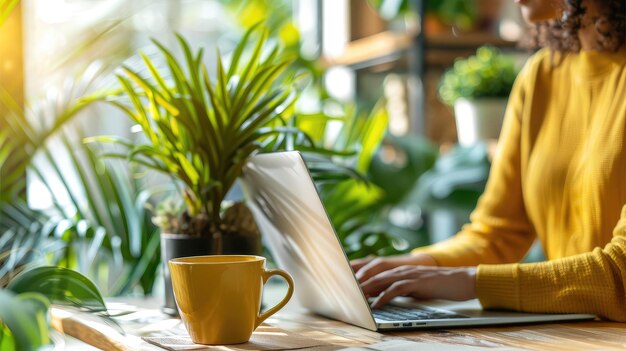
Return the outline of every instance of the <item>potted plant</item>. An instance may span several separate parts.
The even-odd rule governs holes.
[[[170,49],[153,39],[166,63],[167,69],[159,69],[153,60],[141,54],[148,75],[124,66],[118,76],[123,92],[120,96],[112,96],[109,101],[118,107],[141,128],[145,137],[143,141],[135,143],[115,137],[95,137],[85,141],[112,142],[122,147],[125,151],[107,154],[111,157],[120,157],[168,175],[179,189],[182,206],[175,206],[176,200],[158,204],[154,221],[161,228],[162,262],[175,257],[211,254],[261,254],[260,238],[249,210],[239,203],[224,209],[226,195],[242,172],[242,168],[250,156],[269,145],[273,145],[289,131],[281,115],[284,110],[292,108],[292,75],[285,71],[291,60],[282,56],[278,47],[266,51],[267,33],[255,26],[245,34],[234,50],[229,65],[224,64],[218,50],[214,80],[209,75],[209,70],[202,61],[202,49],[194,51],[182,36],[176,36],[184,58],[180,63]],[[176,313],[167,264],[163,264],[166,289],[166,311]],[[257,37],[256,44],[248,50],[252,37]]]
[[[498,49],[490,47],[482,47],[477,50],[476,54],[466,59],[456,61],[453,67],[444,74],[439,88],[439,94],[444,103],[454,107],[459,145],[467,146],[471,145],[481,140],[498,138],[501,127],[508,96],[518,72],[513,58],[502,54]]]

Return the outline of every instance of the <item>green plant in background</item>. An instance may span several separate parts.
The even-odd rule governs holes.
[[[441,98],[446,104],[453,105],[458,98],[477,99],[491,97],[508,97],[518,72],[514,59],[512,57],[502,54],[498,49],[491,47],[481,47],[477,49],[476,54],[466,59],[457,60],[452,69],[448,70],[442,78],[439,88],[439,94]]]
[[[432,1],[426,0],[426,15],[433,15],[446,25],[454,26],[462,30],[469,30],[473,28],[477,21],[478,16],[475,1],[455,0],[442,0]]]
[[[410,7],[409,0],[368,0],[369,4],[378,12],[381,17],[388,21],[393,20],[405,15],[409,14],[411,9]]]
[[[474,1],[458,0],[424,0],[426,3],[426,16],[433,16],[446,25],[455,26],[463,30],[470,30],[474,25],[477,18],[477,9]],[[411,11],[409,0],[368,0],[371,6],[386,20],[393,20],[410,13]]]
[[[69,157],[70,167],[60,170],[58,158],[45,151],[46,160],[45,164],[54,171],[46,176],[34,168],[34,178],[42,182],[53,196],[53,203],[61,203],[59,197],[66,195],[70,200],[70,205],[56,210],[62,217],[51,236],[61,246],[50,255],[54,264],[68,268],[76,269],[94,279],[107,295],[122,295],[130,293],[140,288],[141,293],[148,294],[152,292],[157,275],[159,261],[159,247],[158,230],[153,224],[147,207],[149,198],[158,188],[149,188],[139,179],[132,176],[133,170],[119,160],[102,160],[100,156],[102,152],[99,147],[86,145],[79,141],[85,134],[78,128],[71,128],[71,135],[76,136],[72,141],[66,133],[62,133],[57,137],[61,143],[55,152]],[[50,182],[51,177],[59,179],[63,187],[54,191]],[[69,183],[69,177],[77,180]]]
[[[48,218],[45,214],[28,208],[20,198],[25,185],[21,178],[32,160],[34,150],[38,147],[37,141],[43,141],[57,130],[61,124],[55,124],[48,130],[38,135],[41,139],[37,140],[27,120],[11,113],[17,106],[4,90],[0,90],[2,100],[9,111],[1,116],[4,124],[12,120],[14,131],[0,130],[0,337],[0,350],[35,350],[50,343],[48,309],[51,303],[69,305],[100,313],[106,310],[101,294],[91,281],[77,272],[56,267],[25,268],[36,260],[41,254],[38,250],[45,248],[42,244],[46,231],[55,226],[47,225]],[[0,2],[0,26],[18,2],[18,0]],[[86,105],[79,103],[62,115],[59,120],[63,122],[69,119]]]
[[[383,143],[382,150],[375,155],[372,161],[369,171],[371,182],[377,185],[385,191],[385,201],[390,204],[398,204],[405,200],[407,195],[407,189],[412,189],[422,175],[433,167],[438,156],[438,147],[427,140],[413,135],[398,136],[388,135]]]
[[[92,277],[107,295],[126,294],[140,287],[143,293],[150,294],[156,278],[159,261],[158,229],[151,222],[149,213],[145,206],[152,190],[145,187],[140,180],[133,178],[130,169],[121,161],[100,159],[99,152],[81,142],[84,134],[78,126],[69,125],[84,108],[108,95],[111,88],[100,84],[107,70],[87,69],[76,82],[66,84],[58,94],[49,94],[47,99],[39,102],[32,108],[29,116],[5,94],[0,101],[10,112],[3,116],[12,137],[4,143],[0,140],[0,154],[15,154],[24,151],[21,158],[13,157],[0,165],[0,171],[9,175],[0,186],[3,195],[0,199],[0,238],[5,238],[0,247],[20,249],[12,251],[11,260],[7,260],[2,271],[13,276],[27,263],[35,260],[44,261],[63,267],[77,270]],[[40,211],[31,210],[21,196],[23,178],[23,169],[29,169],[32,181],[40,181],[51,195],[53,208]],[[36,155],[39,161],[33,162]],[[13,178],[16,173],[22,176]]]
[[[0,87],[0,105],[6,109],[6,113],[1,118],[7,129],[0,133],[0,145],[4,161],[0,166],[0,174],[2,174],[2,182],[0,182],[0,202],[11,201],[18,198],[24,190],[23,186],[25,171],[31,163],[38,150],[42,146],[78,114],[100,98],[96,96],[69,96],[64,98],[71,101],[66,101],[55,109],[55,117],[53,123],[49,125],[38,121],[38,128],[28,120],[24,111],[2,87]],[[81,82],[89,85],[89,81],[95,77],[88,76]],[[41,104],[51,103],[51,100]],[[51,104],[47,107],[55,106]]]
[[[248,58],[244,56],[249,40],[260,32],[254,26],[242,39],[234,51],[229,66],[224,66],[218,50],[216,79],[212,82],[206,67],[202,62],[202,50],[193,53],[188,43],[179,35],[178,39],[185,58],[183,67],[168,48],[154,41],[165,59],[173,82],[168,82],[150,59],[142,55],[145,65],[150,73],[150,79],[145,79],[135,70],[125,67],[124,74],[117,76],[124,90],[124,97],[108,99],[143,129],[146,141],[136,144],[114,137],[89,138],[85,141],[113,142],[125,151],[109,153],[110,157],[124,158],[172,177],[175,183],[182,185],[181,194],[185,207],[178,221],[170,223],[167,230],[175,233],[200,236],[219,237],[223,231],[221,209],[225,196],[239,176],[248,157],[263,148],[273,143],[283,134],[290,132],[280,114],[292,106],[291,90],[292,76],[284,74],[290,60],[281,56],[278,47],[264,52],[267,33],[261,33]]]
[[[306,153],[309,148],[296,147],[296,149],[305,150],[305,159],[319,190],[323,203],[349,258],[353,259],[371,255],[390,255],[405,252],[411,247],[422,242],[416,229],[398,225],[390,219],[390,213],[399,201],[386,184],[377,184],[374,175],[373,161],[377,160],[381,144],[386,134],[388,119],[385,109],[380,104],[368,113],[364,113],[351,106],[347,107],[343,116],[332,117],[321,114],[296,114],[293,119],[295,126],[310,136],[316,146],[312,151],[318,153],[326,147],[335,164],[343,165],[348,170],[352,170],[357,174],[328,172],[329,160]],[[425,166],[435,161],[426,161]],[[412,157],[411,164],[416,164]]]
[[[46,124],[39,121],[32,123],[27,117],[25,112],[4,89],[0,87],[0,106],[4,112],[0,117],[6,129],[2,130],[0,138],[0,154],[7,155],[0,164],[0,173],[2,177],[0,184],[0,251],[4,255],[0,272],[0,281],[7,280],[34,261],[43,260],[42,249],[58,249],[58,245],[50,245],[45,238],[53,235],[59,224],[59,219],[53,214],[31,209],[25,202],[25,174],[28,169],[41,173],[33,161],[37,153],[50,153],[47,149],[47,142],[80,112],[97,99],[91,98],[77,98],[66,96],[65,100],[50,99],[40,105],[38,111],[54,111],[55,117],[52,123]],[[88,87],[91,77],[86,76],[80,82]]]
[[[21,350],[25,351],[38,350],[42,346],[50,344],[48,311],[51,304],[77,308],[106,317],[107,310],[102,297],[95,285],[86,277],[77,272],[59,267],[36,267],[23,272],[10,281],[5,289],[0,288],[0,350]]]
[[[425,229],[432,240],[441,240],[453,235],[460,230],[463,225],[469,222],[469,218],[485,188],[491,164],[489,158],[486,144],[479,143],[470,147],[457,146],[439,157],[433,167],[423,174],[409,191],[401,206],[418,206],[424,211],[427,222],[435,216],[447,219],[451,223],[446,226],[427,225]]]
[[[254,0],[242,1],[222,0],[220,1],[229,12],[236,16],[234,20],[246,31],[262,22],[268,31],[268,35],[280,38],[285,48],[298,48],[300,37],[299,31],[293,22],[292,15],[293,4],[289,1],[285,0]]]
[[[300,91],[306,89],[321,103],[332,99],[324,85],[323,79],[325,71],[324,64],[319,61],[316,53],[304,52],[301,33],[293,18],[294,2],[290,0],[249,0],[245,1],[219,0],[231,14],[233,21],[239,24],[243,33],[261,21],[268,30],[268,38],[279,43],[282,48],[281,53],[290,57],[289,69],[294,72],[303,72],[307,80],[304,87],[300,87]]]
[[[423,174],[407,197],[407,201],[420,204],[425,209],[431,211],[441,209],[460,211],[468,215],[475,207],[478,199],[484,190],[491,165],[488,154],[487,147],[483,142],[471,147],[456,147],[447,153],[438,158],[433,167]]]

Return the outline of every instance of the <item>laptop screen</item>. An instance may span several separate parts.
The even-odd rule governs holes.
[[[287,271],[293,276],[295,283],[295,295],[301,305],[316,313],[373,330],[377,329],[369,306],[360,288],[326,212],[300,152],[283,152],[278,153],[257,155],[251,159],[244,169],[242,180],[242,185],[246,198],[264,239],[279,266]]]

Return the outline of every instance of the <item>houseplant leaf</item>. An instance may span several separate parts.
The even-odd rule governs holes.
[[[5,350],[11,350],[10,349],[27,351],[40,349],[38,348],[49,343],[48,330],[48,310],[49,302],[43,295],[33,292],[29,292],[16,295],[9,291],[0,288],[0,349]]]
[[[13,279],[6,288],[16,293],[23,293],[32,291],[36,291],[45,296],[53,303],[84,308],[93,312],[102,312],[107,310],[103,299],[98,289],[88,278],[77,272],[67,269],[59,267],[38,267],[22,273]]]

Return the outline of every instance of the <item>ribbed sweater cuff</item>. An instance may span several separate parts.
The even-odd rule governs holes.
[[[476,277],[476,293],[483,308],[492,308],[516,310],[520,310],[519,271],[519,264],[500,264],[496,265],[479,265]]]

